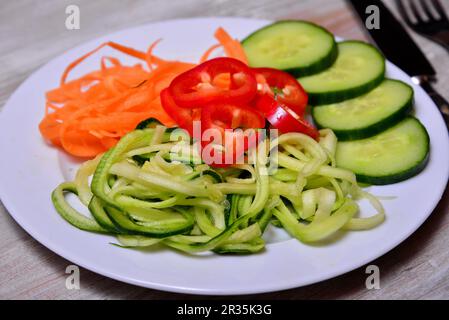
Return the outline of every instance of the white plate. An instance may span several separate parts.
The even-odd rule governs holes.
[[[32,236],[51,250],[78,265],[111,278],[146,287],[169,291],[202,294],[245,294],[266,292],[302,286],[331,278],[360,267],[392,249],[414,232],[430,214],[441,197],[449,175],[449,147],[448,134],[440,114],[431,100],[420,87],[413,85],[406,74],[390,63],[386,64],[388,76],[405,81],[415,88],[416,114],[428,130],[431,142],[431,159],[425,170],[416,177],[394,185],[370,188],[371,192],[377,195],[397,196],[394,200],[384,201],[388,219],[379,227],[371,231],[346,233],[327,245],[313,246],[305,245],[293,239],[280,239],[267,245],[266,251],[260,254],[247,256],[228,256],[210,255],[195,257],[185,255],[169,250],[158,250],[151,252],[143,252],[118,248],[109,244],[115,238],[81,231],[68,224],[55,211],[50,200],[50,193],[59,183],[73,174],[73,161],[56,149],[44,143],[38,131],[38,124],[44,113],[44,92],[57,86],[61,74],[67,64],[104,41],[111,40],[144,50],[153,41],[161,37],[165,40],[157,47],[157,53],[166,58],[196,61],[204,50],[214,43],[213,31],[221,25],[235,37],[242,38],[269,21],[232,18],[202,18],[161,22],[122,31],[90,42],[69,51],[45,65],[26,80],[10,98],[1,114],[0,137],[0,195],[4,204],[16,221]],[[75,70],[75,75],[80,75],[98,66],[98,59],[92,59]],[[102,54],[111,53],[106,49]]]

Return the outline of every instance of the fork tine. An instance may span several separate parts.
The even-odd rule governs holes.
[[[426,0],[419,0],[420,4],[423,9],[429,20],[435,20],[437,19],[431,11],[430,7],[429,6],[429,2]]]
[[[414,1],[415,0],[411,0],[409,1],[410,5],[410,8],[414,15],[417,22],[420,23],[424,23],[424,21]]]
[[[441,19],[446,20],[448,20],[448,18],[445,12],[445,10],[439,1],[440,0],[431,0],[432,3],[435,9],[441,18]]]
[[[411,25],[412,27],[413,23],[410,18],[408,14],[402,1],[403,0],[395,0],[397,6],[399,10],[398,10],[400,14],[405,21],[410,27]]]

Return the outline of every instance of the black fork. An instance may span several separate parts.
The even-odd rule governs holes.
[[[441,45],[449,51],[449,20],[445,11],[439,0],[395,0],[402,17],[411,29],[420,34]]]

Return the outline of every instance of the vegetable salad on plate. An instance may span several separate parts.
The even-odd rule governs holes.
[[[207,49],[198,63],[166,60],[154,54],[158,40],[144,52],[112,42],[106,43],[70,64],[62,75],[61,86],[47,93],[46,113],[39,127],[44,138],[71,155],[92,158],[79,167],[74,181],[61,183],[51,194],[56,211],[67,221],[79,229],[116,236],[118,246],[133,248],[161,245],[188,253],[211,251],[222,254],[255,253],[265,249],[264,234],[268,228],[279,227],[303,243],[313,243],[327,238],[337,232],[373,229],[385,220],[385,212],[380,201],[359,186],[358,182],[381,185],[399,182],[418,174],[426,166],[430,147],[427,131],[420,122],[409,114],[413,107],[413,89],[403,82],[385,78],[385,60],[380,52],[371,45],[357,41],[337,42],[329,31],[308,21],[279,21],[256,31],[240,42],[220,28],[214,33],[218,43]],[[114,57],[102,57],[101,68],[74,80],[67,80],[70,70],[104,46],[109,46],[145,63],[127,67]],[[369,217],[360,217],[358,199],[368,199],[374,209]],[[91,216],[76,210],[67,196],[74,193]],[[224,56],[217,56],[219,48],[223,48]],[[309,112],[314,122],[308,120]]]

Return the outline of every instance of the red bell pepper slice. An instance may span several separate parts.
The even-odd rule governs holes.
[[[257,92],[257,84],[255,76],[253,72],[247,65],[236,59],[224,57],[209,60],[177,76],[171,83],[169,89],[175,101],[180,107],[189,108],[196,108],[204,106],[211,103],[235,103],[242,104],[250,102],[255,96]],[[220,85],[216,85],[214,79],[225,74],[229,74],[229,88],[224,88]]]
[[[161,103],[163,108],[170,117],[177,123],[179,127],[188,131],[191,136],[193,136],[193,122],[197,120],[199,122],[201,113],[199,109],[190,109],[179,107],[174,100],[168,88],[166,88],[161,91],[160,95]]]
[[[259,137],[258,132],[249,129],[263,128],[265,125],[265,120],[261,113],[260,113],[252,107],[227,103],[222,103],[218,104],[209,104],[201,109],[202,131],[202,157],[204,162],[215,167],[225,167],[237,163],[243,159],[245,151],[256,144]]]
[[[253,68],[253,70],[256,74],[256,79],[258,82],[259,92],[263,94],[269,94],[272,96],[276,96],[276,99],[287,106],[299,116],[303,116],[308,102],[308,97],[305,91],[296,79],[288,73],[280,70],[269,68]]]
[[[319,135],[318,130],[311,125],[311,124],[301,117],[297,115],[287,106],[278,101],[273,97],[268,94],[264,94],[258,98],[256,105],[256,109],[260,110],[271,125],[276,128],[282,133],[295,132],[300,132],[310,136],[315,139],[318,139]]]

